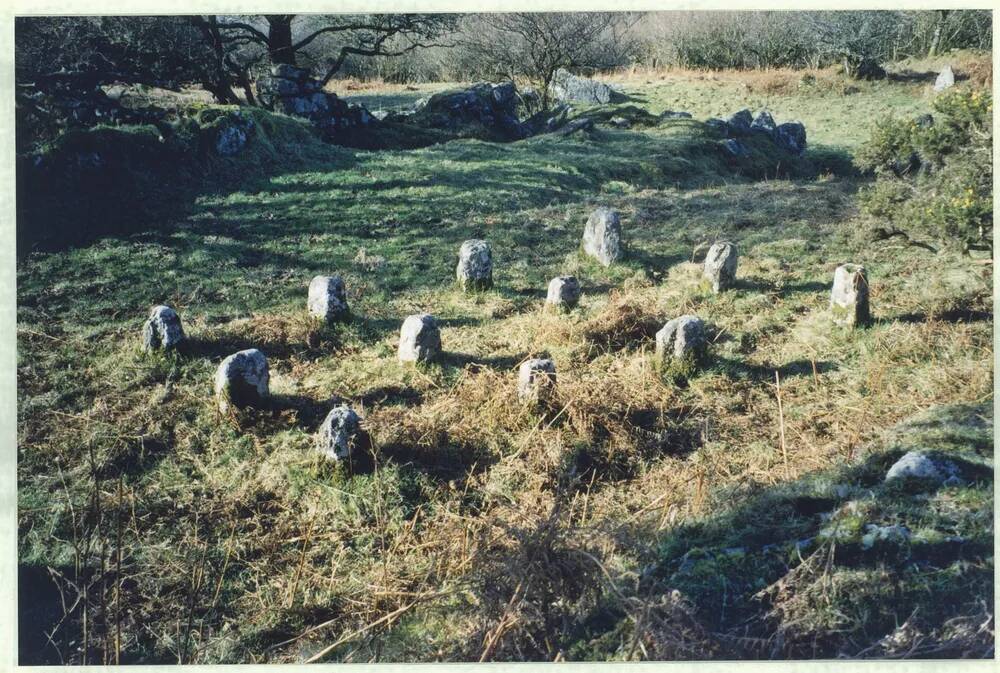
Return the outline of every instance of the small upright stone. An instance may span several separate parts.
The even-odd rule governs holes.
[[[269,372],[267,359],[259,349],[247,349],[228,356],[218,367],[215,378],[215,393],[220,410],[225,413],[232,407],[259,406],[269,395]]]
[[[933,89],[936,93],[952,87],[955,83],[955,77],[954,72],[950,65],[947,65],[939,74],[936,79]]]
[[[356,436],[360,427],[360,418],[348,405],[342,405],[332,409],[328,414],[320,427],[317,437],[317,449],[328,458],[337,461],[344,460],[350,457]]]
[[[713,291],[717,293],[734,286],[738,259],[736,246],[728,241],[720,241],[711,246],[705,260],[703,277],[711,283]]]
[[[831,310],[835,323],[852,327],[869,323],[871,319],[869,301],[869,287],[865,267],[848,263],[840,266],[836,269],[831,297]]]
[[[143,349],[148,351],[158,349],[173,349],[185,338],[180,318],[174,309],[165,305],[159,305],[152,308],[149,317],[143,326]]]
[[[570,309],[574,307],[578,304],[581,293],[580,285],[575,276],[561,276],[552,279],[549,284],[547,293],[546,304],[553,307],[563,309]]]
[[[457,280],[465,291],[489,289],[493,284],[492,272],[493,264],[491,248],[486,240],[472,239],[464,242],[459,251],[459,259],[456,271]]]
[[[310,283],[308,293],[308,309],[310,314],[327,322],[331,322],[345,318],[350,313],[346,297],[345,284],[339,275],[333,276],[315,276]]]
[[[659,367],[664,370],[675,368],[680,372],[693,369],[704,353],[707,340],[703,321],[698,317],[691,315],[685,315],[668,321],[656,335],[656,361]]]
[[[585,253],[593,257],[604,266],[609,266],[622,256],[622,236],[619,212],[609,208],[600,207],[591,214],[586,224],[583,239],[583,248]]]
[[[434,359],[440,354],[441,348],[440,332],[434,317],[426,313],[412,315],[406,318],[402,325],[398,350],[398,359],[403,362],[426,362]]]
[[[547,401],[555,388],[556,380],[556,370],[554,362],[550,359],[535,358],[526,361],[519,367],[518,386],[518,396],[521,401],[538,404]]]

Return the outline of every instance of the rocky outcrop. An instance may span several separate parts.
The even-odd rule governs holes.
[[[374,116],[363,106],[348,103],[332,93],[324,91],[322,83],[310,76],[309,70],[280,63],[271,68],[270,73],[257,82],[258,101],[266,108],[294,116],[307,118],[326,135],[333,138],[360,128],[370,127],[378,123]]]
[[[558,69],[553,77],[552,88],[556,100],[563,102],[574,102],[590,104],[605,104],[622,102],[628,99],[623,93],[607,84],[590,79],[576,76],[563,69]]]

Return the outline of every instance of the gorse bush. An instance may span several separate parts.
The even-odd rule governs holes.
[[[876,241],[897,236],[928,249],[951,248],[967,253],[974,250],[992,251],[992,98],[989,92],[977,90],[956,90],[940,95],[933,103],[934,115],[913,120],[885,119],[877,125],[870,140],[857,154],[858,167],[876,174],[876,183],[861,193],[861,207],[876,220],[871,234]]]

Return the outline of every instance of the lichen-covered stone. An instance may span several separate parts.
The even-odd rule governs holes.
[[[843,264],[836,269],[831,296],[831,310],[835,323],[852,327],[869,323],[871,319],[869,301],[869,287],[865,267],[854,264]]]
[[[347,302],[345,285],[340,276],[315,276],[310,283],[308,293],[308,312],[313,316],[329,322],[343,319],[349,315],[349,307]]]
[[[247,349],[228,356],[218,367],[215,378],[215,393],[220,410],[225,413],[232,407],[260,406],[269,396],[269,372],[267,359],[259,349]]]
[[[440,332],[434,317],[426,313],[413,315],[405,319],[401,328],[398,355],[399,360],[403,362],[428,362],[437,357],[441,351],[441,341]]]
[[[706,280],[710,282],[714,292],[719,292],[729,288],[735,284],[735,280],[738,260],[737,249],[735,245],[727,241],[720,241],[711,246],[705,260],[703,275]]]
[[[609,266],[622,257],[622,234],[619,214],[615,210],[601,206],[591,214],[586,224],[583,239],[583,249],[585,253],[593,257],[604,266]]]
[[[476,239],[472,239],[464,242],[461,246],[459,252],[459,259],[456,271],[457,280],[465,291],[489,289],[493,284],[493,264],[491,247],[487,241]]]
[[[707,341],[704,323],[700,318],[692,315],[684,315],[667,322],[661,330],[657,332],[655,338],[656,342],[655,353],[657,366],[664,372],[688,373],[694,369],[703,356]]]
[[[564,69],[558,69],[552,77],[552,88],[555,98],[562,102],[575,102],[602,105],[624,101],[627,97],[612,86],[587,78],[575,76]]]
[[[578,280],[573,276],[561,276],[552,279],[548,286],[546,304],[553,307],[564,309],[570,309],[576,306],[579,302],[581,294],[581,289]]]
[[[169,349],[176,348],[185,338],[180,318],[174,309],[165,305],[159,305],[152,308],[149,317],[143,326],[143,350]]]
[[[350,457],[356,436],[360,428],[360,417],[348,405],[342,405],[331,409],[319,429],[317,436],[317,449],[328,458],[335,461],[345,460]]]
[[[556,370],[554,362],[550,359],[535,358],[526,361],[519,367],[518,386],[518,397],[522,402],[541,403],[550,399],[556,385]]]
[[[952,87],[955,83],[955,77],[954,72],[951,66],[947,65],[939,74],[936,79],[933,89],[936,93]]]
[[[950,480],[954,481],[958,480],[959,470],[957,466],[950,461],[938,459],[928,453],[914,450],[909,452],[904,455],[890,467],[885,478],[886,482],[896,479],[908,478],[928,480],[940,484]]]

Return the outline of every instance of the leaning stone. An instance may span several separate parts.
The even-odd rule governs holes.
[[[520,365],[518,380],[518,397],[522,402],[541,403],[549,399],[554,389],[556,382],[556,370],[554,362],[550,359],[536,359],[528,359]]]
[[[492,272],[493,268],[492,253],[489,243],[483,240],[473,239],[464,242],[459,251],[459,259],[456,271],[456,276],[464,291],[489,289],[493,284]]]
[[[430,361],[437,357],[441,350],[441,343],[440,332],[434,317],[428,314],[417,314],[406,317],[401,329],[398,357],[401,362],[425,362]]]
[[[869,301],[869,287],[865,267],[854,264],[843,264],[836,269],[831,297],[831,309],[835,323],[840,325],[853,326],[867,324],[871,319]]]
[[[215,378],[215,394],[221,411],[226,412],[232,407],[259,406],[269,395],[269,372],[267,360],[259,349],[247,349],[228,356],[218,367]]]
[[[332,409],[325,418],[317,434],[317,449],[328,458],[337,461],[344,460],[350,457],[355,438],[360,428],[360,418],[351,408],[345,405],[341,405]]]
[[[581,293],[580,285],[577,279],[573,276],[560,276],[552,279],[549,284],[547,294],[546,303],[551,306],[559,308],[571,309],[577,305],[579,301]]]
[[[955,83],[955,77],[954,72],[950,65],[948,65],[940,72],[936,79],[933,89],[936,93],[952,87]]]
[[[143,350],[168,349],[175,348],[185,337],[179,315],[170,307],[163,304],[153,307],[143,329]]]
[[[896,479],[907,478],[928,480],[939,484],[958,480],[959,469],[954,463],[944,460],[937,460],[927,453],[919,451],[910,451],[903,456],[890,467],[885,478],[886,482]]]
[[[308,293],[308,312],[313,316],[329,322],[345,318],[349,313],[349,308],[347,303],[345,286],[341,276],[315,276],[310,283]]]
[[[714,243],[709,250],[705,260],[703,276],[711,283],[713,291],[717,293],[731,287],[735,284],[735,279],[738,259],[736,246],[728,241]]]
[[[583,239],[583,248],[585,253],[593,257],[604,266],[609,266],[622,257],[622,249],[620,217],[617,211],[604,207],[600,207],[591,214],[586,224]]]
[[[707,342],[704,324],[700,318],[692,315],[685,315],[669,321],[664,326],[656,335],[656,360],[661,369],[668,369],[678,366],[684,369],[689,369],[694,367],[702,356]]]

